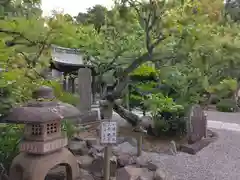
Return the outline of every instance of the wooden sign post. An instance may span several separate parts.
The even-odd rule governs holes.
[[[138,139],[137,146],[137,155],[138,157],[142,155],[142,148],[143,138],[141,134],[139,132],[138,137],[137,141]]]
[[[117,142],[117,122],[113,122],[112,120],[113,108],[113,103],[110,102],[106,100],[102,100],[101,102],[100,100],[100,105],[101,105],[103,109],[103,113],[104,119],[102,123],[101,124],[101,144],[105,145],[104,154],[104,180],[109,180],[110,176],[110,159],[112,152],[112,145],[116,144]],[[121,101],[117,100],[116,99],[115,103],[121,103]]]

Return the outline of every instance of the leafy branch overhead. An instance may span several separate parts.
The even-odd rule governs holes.
[[[132,63],[119,74],[118,75],[120,81],[121,82],[117,84],[115,91],[113,93],[113,97],[121,96],[120,95],[121,93],[125,87],[127,83],[126,81],[129,74],[130,73],[142,64],[148,61],[152,61],[157,54],[154,53],[154,49],[156,49],[159,44],[169,36],[169,34],[165,33],[162,21],[166,12],[165,5],[166,7],[166,5],[165,1],[161,1],[151,0],[147,3],[142,3],[138,1],[130,0],[125,0],[122,2],[122,6],[127,7],[127,5],[131,6],[127,8],[133,8],[134,9],[136,13],[138,18],[138,22],[142,28],[142,29],[144,33],[145,41],[145,45],[146,49],[137,57],[132,61]]]
[[[113,100],[122,96],[130,75],[135,69],[142,65],[154,64],[160,75],[155,83],[157,87],[165,84],[172,91],[181,91],[175,96],[183,99],[192,98],[192,94],[198,95],[205,91],[210,85],[229,77],[239,79],[239,49],[240,45],[239,36],[239,24],[229,19],[228,15],[223,14],[224,3],[220,0],[184,1],[150,0],[146,1],[132,0],[117,0],[112,10],[97,4],[85,13],[79,13],[77,17],[70,17],[72,15],[55,12],[52,17],[37,16],[37,12],[41,11],[38,0],[21,0],[22,4],[14,4],[18,1],[4,1],[0,8],[0,68],[9,70],[1,73],[0,82],[0,87],[6,87],[14,98],[15,102],[22,102],[29,98],[31,89],[43,82],[41,71],[49,66],[50,54],[50,44],[55,44],[63,47],[80,49],[86,63],[92,63],[96,70],[96,79],[102,80],[107,76],[116,80],[113,93],[108,95],[106,99]],[[140,120],[121,106],[115,105],[114,109],[131,123]]]
[[[24,33],[17,31],[0,28],[0,35],[1,33],[6,35],[12,37],[11,39],[5,41],[6,46],[9,47],[16,47],[15,50],[16,53],[22,56],[26,63],[26,68],[31,69],[36,75],[40,77],[45,77],[41,75],[41,74],[36,68],[38,64],[40,64],[44,65],[44,62],[41,62],[41,58],[44,52],[48,49],[50,45],[48,41],[49,40],[50,32],[46,33],[46,35],[42,41],[42,37],[41,40],[33,40],[24,35]],[[17,48],[20,46],[25,46],[29,48],[35,47],[34,48],[34,49],[37,48],[37,52],[33,53],[27,53],[21,50],[21,48]],[[26,74],[24,74],[30,78],[33,78],[30,76],[28,76],[29,74],[26,70]],[[21,67],[21,66],[22,65],[18,66]]]

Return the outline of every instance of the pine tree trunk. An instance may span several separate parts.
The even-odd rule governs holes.
[[[134,127],[138,126],[141,121],[139,117],[137,115],[126,109],[122,106],[120,105],[114,104],[113,108],[116,113],[118,114],[129,123]]]

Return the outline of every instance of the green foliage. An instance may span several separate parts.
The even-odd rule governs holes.
[[[147,64],[143,64],[134,71],[135,72],[130,73],[130,77],[131,81],[130,86],[131,86],[130,91],[130,107],[133,108],[139,107],[143,110],[145,110],[144,101],[146,97],[147,94],[150,94],[155,92],[156,87],[157,83],[154,81],[156,81],[157,73],[156,69],[152,66]]]
[[[232,98],[234,95],[237,89],[238,85],[237,80],[233,79],[225,79],[221,81],[220,82],[220,83],[214,86],[210,86],[207,90],[209,93],[216,94],[220,99],[223,98]]]
[[[133,83],[132,82],[129,94],[130,92],[130,107],[132,108],[136,108],[136,107],[140,108],[144,111],[146,109],[144,105],[144,101],[147,97],[148,93],[149,94],[157,93],[159,91],[156,88],[157,83],[152,81],[146,81],[144,82],[143,80],[137,83]]]
[[[171,66],[169,67],[164,67],[160,69],[160,72],[159,77],[161,85],[166,88],[161,88],[164,94],[171,97],[178,103],[184,106],[185,107],[189,105],[190,104],[196,103],[200,103],[205,90],[204,88],[205,78],[202,78],[201,72],[197,69],[189,69],[186,67]]]
[[[0,161],[7,170],[9,169],[13,159],[19,152],[19,148],[18,146],[20,141],[23,134],[23,127],[18,125],[9,125],[1,124],[0,131],[0,140],[1,144],[0,149]]]
[[[71,48],[79,48],[84,56],[84,63],[91,63],[95,68],[98,77],[102,78],[106,74],[110,72],[110,76],[120,68],[125,69],[124,74],[118,73],[115,78],[120,79],[130,73],[131,78],[139,81],[133,85],[129,102],[135,106],[145,107],[144,103],[148,94],[153,94],[147,99],[148,107],[155,117],[155,125],[159,126],[160,132],[170,132],[183,131],[182,121],[184,125],[183,110],[190,104],[204,101],[203,95],[207,92],[220,93],[219,97],[231,97],[235,91],[240,75],[239,69],[240,65],[240,41],[239,24],[228,19],[222,14],[224,5],[222,0],[182,1],[152,1],[152,3],[140,3],[134,0],[125,0],[117,3],[111,11],[101,6],[92,7],[86,14],[81,14],[76,18],[77,22],[71,16],[57,13],[53,17],[44,19],[37,15],[40,0],[25,1],[19,6],[13,3],[1,4],[0,16],[7,12],[17,12],[16,16],[6,16],[0,20],[0,68],[7,71],[2,72],[0,76],[0,87],[4,92],[0,98],[0,113],[4,114],[13,106],[24,102],[30,99],[32,90],[45,83],[41,76],[42,70],[48,66],[50,57],[48,45],[53,44]],[[58,83],[52,82],[56,97],[60,100],[74,105],[78,104],[78,98],[64,92]],[[149,60],[155,64],[155,68],[146,64]],[[220,108],[226,104],[223,100],[217,104]],[[5,43],[10,41],[16,46],[6,46]],[[46,22],[48,27],[43,26]],[[156,94],[160,92],[165,95]],[[151,16],[156,13],[156,17]],[[210,91],[213,86],[214,91]],[[155,91],[156,87],[160,88]]]
[[[156,71],[155,67],[152,66],[147,64],[144,64],[142,65],[136,69],[131,73],[130,72],[130,76],[150,76],[155,75],[157,71]]]
[[[41,71],[45,68],[49,61],[47,57],[50,57],[46,54],[47,52],[47,45],[50,40],[47,35],[48,35],[48,30],[44,26],[44,20],[34,16],[26,18],[18,16],[20,17],[8,17],[4,19],[0,19],[0,35],[1,39],[0,44],[0,67],[2,70],[0,78],[0,88],[4,91],[4,95],[0,97],[0,101],[5,102],[3,105],[2,102],[0,106],[1,111],[0,114],[4,114],[8,112],[9,108],[19,103],[25,102],[31,98],[32,91],[40,85],[43,79],[41,75]]]
[[[216,95],[215,94],[211,96],[211,100],[210,104],[212,104],[216,105],[220,100],[220,98]]]
[[[131,108],[142,107],[144,99],[144,97],[139,95],[130,94],[130,98],[129,103],[131,104],[129,104]]]
[[[237,108],[236,103],[234,100],[230,99],[223,99],[218,103],[217,103],[216,107],[218,111],[223,112],[234,112],[238,109],[235,108]]]
[[[41,0],[4,0],[0,2],[0,16],[28,16],[28,17],[34,14],[40,16],[42,11],[41,10],[40,8]]]
[[[66,132],[68,139],[70,139],[75,135],[76,131],[76,129],[73,123],[69,120],[63,120],[61,124],[62,131]]]
[[[43,84],[53,88],[55,96],[57,99],[65,103],[72,104],[70,105],[77,106],[79,103],[79,97],[78,95],[74,95],[71,93],[64,91],[62,85],[57,81],[51,80],[53,81],[47,81],[43,82]]]
[[[70,93],[66,92],[63,92],[61,96],[56,98],[58,98],[58,100],[59,100],[66,103],[70,104],[76,107],[78,104],[79,106],[80,100],[79,102],[79,97],[78,95],[74,95]]]
[[[145,102],[145,105],[148,106],[152,113],[153,118],[156,119],[159,114],[159,113],[166,112],[175,113],[181,111],[179,110],[183,110],[183,106],[179,105],[178,105],[174,102],[172,98],[166,97],[164,97],[161,93],[157,94],[149,95],[149,100],[148,98]]]
[[[184,134],[185,132],[185,126],[184,111],[184,107],[175,103],[172,98],[166,97],[161,94],[156,94],[148,96],[150,98],[146,100],[144,104],[150,111],[154,121],[154,127],[157,133],[157,135],[163,135],[161,134],[170,135]]]

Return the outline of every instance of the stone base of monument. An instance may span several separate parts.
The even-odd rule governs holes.
[[[214,132],[210,130],[207,130],[207,137],[200,140],[191,144],[184,144],[180,145],[179,149],[182,153],[183,152],[194,155],[198,152],[200,151],[211,143],[217,140],[218,136],[217,133]]]
[[[92,110],[92,111],[87,112],[81,115],[80,114],[79,120],[80,118],[80,122],[81,124],[93,122],[100,120],[98,118],[98,112],[96,110]]]

